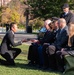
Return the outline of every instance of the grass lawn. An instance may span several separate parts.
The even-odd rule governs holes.
[[[24,44],[20,46],[17,46],[22,49],[22,53],[15,59],[16,66],[14,67],[10,67],[9,65],[9,67],[1,65],[0,66],[0,75],[62,75],[60,73],[47,71],[43,71],[37,68],[32,66],[28,66],[27,63],[28,63],[27,56],[29,45],[26,45]],[[0,58],[2,58],[1,55]]]

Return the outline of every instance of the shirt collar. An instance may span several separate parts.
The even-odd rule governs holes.
[[[13,34],[15,33],[11,30]]]
[[[65,15],[69,14],[67,13],[69,12],[65,12]]]

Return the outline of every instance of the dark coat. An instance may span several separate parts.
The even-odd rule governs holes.
[[[41,45],[42,44],[44,43],[48,43],[52,44],[54,42],[55,38],[55,33],[52,31],[47,31],[44,36],[43,39],[40,40]]]
[[[60,18],[64,18],[66,21],[68,26],[69,23],[74,23],[74,14],[70,12],[66,15],[64,14],[66,13],[62,13],[60,17]]]
[[[3,52],[5,52],[11,49],[11,48],[22,44],[22,42],[21,41],[16,43],[14,41],[14,35],[12,31],[11,30],[7,32],[2,41],[1,46],[1,52],[5,51]]]
[[[61,34],[59,30],[58,30],[55,42],[54,43],[54,44],[58,50],[59,49],[64,48],[68,43],[69,32],[68,31],[68,26],[65,26],[61,32]]]

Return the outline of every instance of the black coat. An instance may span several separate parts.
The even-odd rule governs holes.
[[[68,26],[65,26],[61,32],[62,33],[58,32],[60,31],[58,30],[55,42],[54,43],[54,44],[58,50],[59,49],[64,48],[68,43],[69,32],[68,31]]]
[[[73,24],[74,22],[74,14],[73,14],[70,12],[69,11],[67,15],[63,15],[66,13],[62,13],[60,17],[60,18],[64,18],[66,20],[67,24],[67,25],[72,22]]]
[[[48,43],[52,44],[53,43],[55,39],[55,35],[57,35],[52,31],[47,31],[44,36],[43,39],[40,40],[40,43],[43,44],[44,43]]]

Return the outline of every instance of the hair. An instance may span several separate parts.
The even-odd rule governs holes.
[[[64,28],[66,25],[66,20],[64,18],[60,18],[58,21],[58,23],[62,24],[60,25],[62,26],[58,25],[61,27],[59,28]]]
[[[50,19],[49,19],[48,19],[43,22],[48,25],[52,22]]]
[[[17,23],[13,22],[10,24],[10,31],[14,25],[15,24]]]
[[[49,25],[50,29],[53,31],[55,26],[54,23],[55,22],[51,22]]]
[[[66,23],[66,20],[64,18],[60,18],[59,21],[62,23]]]
[[[73,46],[73,43],[74,39],[73,41],[74,37],[74,24],[70,23],[69,26],[69,37],[68,42],[68,46]]]

